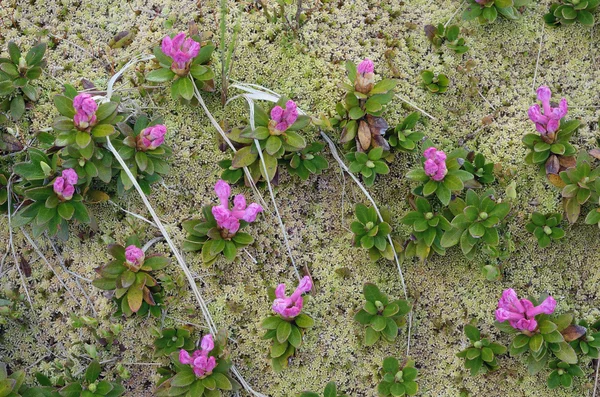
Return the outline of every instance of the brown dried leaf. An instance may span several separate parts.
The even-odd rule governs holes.
[[[483,126],[487,126],[493,123],[494,118],[492,114],[483,117],[481,121]]]
[[[108,201],[110,198],[110,196],[104,192],[97,190],[89,190],[86,197],[88,203],[95,204]]]
[[[587,331],[585,327],[579,325],[575,325],[573,324],[571,325],[570,325],[562,331],[561,332],[564,338],[567,343],[575,340],[580,338],[585,335]]]
[[[19,262],[19,266],[22,272],[25,276],[26,277],[30,277],[32,273],[31,267],[29,262],[24,258],[22,254],[20,254]]]
[[[437,30],[435,26],[433,25],[425,25],[424,27],[424,31],[426,36],[429,40],[433,40],[434,36],[435,37]]]
[[[566,169],[576,167],[576,160],[575,156],[559,156],[559,161],[560,165]]]
[[[151,292],[147,287],[144,287],[143,292],[143,300],[147,302],[150,306],[155,306],[156,304]]]
[[[378,117],[367,114],[366,120],[370,128],[373,135],[384,135],[389,127],[388,123],[382,117]]]
[[[561,179],[559,175],[555,174],[546,174],[547,178],[551,184],[559,188],[564,188],[562,187],[566,186],[565,182]]]
[[[361,120],[359,125],[358,132],[358,137],[360,144],[361,148],[366,151],[371,145],[372,136],[371,135],[371,131],[368,124],[363,120]]]
[[[390,149],[389,143],[386,140],[382,135],[375,135],[373,136],[372,137],[372,143],[373,147],[382,147],[385,151],[389,151]]]
[[[550,155],[548,159],[545,164],[545,169],[547,174],[558,174],[560,170],[560,163],[557,155]]]
[[[589,153],[590,155],[597,159],[600,159],[600,149],[593,149],[589,151]]]
[[[4,154],[18,152],[23,150],[23,146],[19,140],[12,135],[8,133],[0,133],[0,152]]]

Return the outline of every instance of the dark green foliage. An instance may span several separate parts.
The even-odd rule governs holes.
[[[507,348],[500,344],[492,342],[487,338],[481,338],[480,332],[475,326],[469,325],[465,325],[464,332],[471,344],[469,347],[456,354],[458,358],[465,358],[465,368],[469,369],[472,376],[482,373],[486,373],[498,369],[499,365],[496,356],[506,353]]]
[[[59,393],[61,397],[97,397],[101,396],[108,397],[117,397],[123,395],[125,390],[121,383],[115,382],[111,382],[104,380],[99,380],[102,369],[100,363],[94,359],[89,365],[86,370],[82,379],[77,380],[73,380],[65,386],[60,389]]]
[[[404,325],[406,322],[405,316],[411,311],[411,305],[405,300],[400,299],[390,302],[387,296],[379,290],[375,284],[367,283],[363,286],[363,292],[366,301],[363,307],[354,317],[356,321],[365,326],[365,334],[364,345],[371,346],[381,339],[389,343],[394,342],[398,334],[399,327]]]
[[[579,127],[580,123],[578,120],[573,120],[567,121],[561,119],[559,129],[555,132],[553,136],[549,134],[545,135],[537,134],[527,134],[523,137],[522,141],[529,150],[524,161],[528,164],[534,164],[538,165],[543,169],[545,166],[547,173],[557,174],[560,168],[560,161],[564,162],[564,158],[569,158],[576,154],[576,150],[569,142],[575,130]]]
[[[460,54],[467,52],[469,47],[465,45],[465,40],[459,37],[460,29],[458,25],[451,25],[447,27],[440,23],[436,26],[432,25],[427,25],[424,27],[425,33],[430,42],[436,47],[440,47],[444,42],[451,49],[455,51],[455,53]]]
[[[473,0],[468,0],[468,6],[465,10],[462,15],[463,20],[472,20],[477,18],[480,24],[493,23],[499,15],[510,20],[515,20],[520,18],[520,14],[519,9],[528,4],[531,0],[489,0],[484,4],[480,4]]]
[[[178,352],[182,349],[188,351],[192,351],[195,347],[195,342],[191,337],[190,330],[186,328],[167,328],[160,331],[156,331],[155,334],[156,338],[153,343],[155,348],[154,356],[157,357],[170,355],[174,352]]]
[[[390,224],[390,214],[386,211],[382,211],[382,215],[383,221],[380,220],[375,209],[359,203],[355,207],[356,221],[352,222],[351,229],[354,234],[353,245],[359,247],[369,250],[370,259],[374,262],[383,257],[389,260],[394,260],[393,247],[389,244],[388,237],[392,230]]]
[[[570,364],[559,360],[555,360],[549,363],[549,368],[553,370],[548,377],[547,382],[548,388],[553,389],[560,387],[571,388],[573,384],[573,377],[582,377],[586,375],[579,366],[575,364]]]
[[[450,81],[446,75],[442,74],[435,75],[432,71],[425,70],[420,73],[422,87],[423,87],[430,91],[430,92],[438,94],[445,93],[449,87]]]
[[[444,247],[442,247],[440,242],[444,232],[451,228],[450,222],[446,219],[444,215],[439,213],[434,213],[431,205],[428,200],[422,197],[415,197],[414,204],[414,211],[408,213],[400,220],[404,224],[412,227],[411,236],[405,249],[404,256],[409,257],[418,256],[422,261],[429,257],[433,251],[440,255],[444,255],[446,251]]]
[[[403,152],[414,152],[417,148],[419,142],[424,138],[425,134],[418,131],[414,131],[416,125],[420,118],[420,112],[414,112],[409,115],[401,122],[397,124],[395,128],[386,130],[386,136],[391,147],[395,148]]]
[[[187,233],[183,245],[183,250],[188,252],[201,250],[203,263],[207,266],[213,264],[222,254],[228,262],[232,262],[236,257],[239,250],[253,243],[254,239],[250,234],[238,231],[232,236],[224,230],[219,229],[212,213],[212,206],[209,205],[202,208],[203,219],[194,219],[182,222],[182,226]],[[240,219],[240,230],[248,224],[248,223]]]
[[[329,382],[326,386],[322,395],[322,397],[348,397],[347,395],[342,393],[338,394],[337,388],[335,382]],[[302,397],[321,397],[321,394],[313,392],[304,392],[299,396]]]
[[[564,230],[559,226],[562,219],[562,215],[557,213],[546,215],[536,212],[534,212],[531,216],[530,222],[526,224],[526,230],[534,234],[541,248],[545,248],[550,244],[552,240],[557,240],[563,238],[565,234]]]
[[[327,160],[319,154],[323,149],[325,145],[319,142],[314,142],[299,152],[286,154],[283,159],[290,174],[299,176],[303,180],[307,180],[311,174],[317,175],[329,167]]]
[[[277,372],[281,371],[288,366],[288,358],[294,355],[296,351],[302,344],[302,338],[305,330],[314,326],[314,320],[306,314],[302,313],[292,319],[284,319],[278,315],[272,315],[263,320],[261,327],[267,331],[263,337],[264,340],[272,340],[272,345],[270,351],[270,355],[273,369]]]
[[[346,154],[346,160],[349,161],[349,171],[352,173],[359,173],[361,176],[366,186],[372,186],[378,174],[384,175],[388,174],[390,170],[383,157],[384,153],[382,147],[377,147],[369,150],[368,153],[362,152],[351,152]]]
[[[494,170],[494,163],[487,163],[483,154],[470,152],[462,165],[463,169],[473,175],[473,180],[469,182],[470,187],[480,188],[483,185],[490,184],[495,181]]]
[[[593,359],[600,359],[600,320],[590,325],[584,321],[580,321],[578,325],[573,327],[580,332],[574,335],[579,337],[576,339],[571,341],[570,343],[578,355],[586,356]],[[586,329],[585,333],[582,332],[581,328]]]
[[[600,4],[600,0],[564,0],[560,2],[552,4],[548,13],[544,15],[544,20],[548,26],[570,25],[577,22],[585,26],[593,26],[595,21],[593,14]]]
[[[14,42],[10,41],[8,45],[9,58],[0,58],[0,111],[6,113],[12,119],[16,121],[22,117],[25,111],[25,99],[34,102],[38,100],[40,94],[38,87],[33,84],[33,80],[38,79],[41,75],[47,63],[43,59],[46,49],[46,43],[41,43],[36,45],[31,48],[26,55],[22,54],[20,50]],[[0,113],[0,124],[5,121],[6,117]]]
[[[377,390],[379,396],[384,397],[391,396],[395,397],[408,395],[407,396],[417,395],[418,390],[418,385],[415,380],[417,379],[418,371],[414,366],[414,361],[410,360],[401,367],[399,361],[393,357],[387,357],[383,362],[383,367],[380,372],[383,378],[378,385]]]
[[[576,166],[565,171],[560,172],[560,177],[564,185],[562,189],[563,205],[567,219],[572,223],[576,222],[580,214],[582,206],[589,201],[597,203],[600,192],[600,167],[593,169],[591,167],[592,160],[587,152],[581,151],[577,157]],[[586,219],[586,223],[591,224],[598,223],[594,222],[596,217],[592,212]]]

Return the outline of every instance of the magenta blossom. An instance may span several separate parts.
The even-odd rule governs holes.
[[[362,61],[361,61],[357,67],[357,72],[361,74],[369,73],[373,73],[374,71],[374,65],[373,61],[367,58],[366,58]]]
[[[240,226],[240,220],[250,223],[255,221],[258,214],[264,210],[258,203],[252,203],[247,207],[245,197],[241,194],[235,195],[233,202],[233,208],[229,209],[229,198],[231,194],[231,189],[229,184],[220,179],[215,186],[215,191],[220,201],[220,205],[212,206],[212,213],[217,223],[218,227],[224,230],[229,237],[237,232]]]
[[[53,189],[56,194],[61,201],[66,201],[70,200],[73,196],[75,190],[74,186],[76,185],[78,180],[78,176],[74,169],[69,168],[62,171],[62,176],[56,178],[53,184]]]
[[[130,265],[135,268],[139,269],[144,262],[145,256],[144,251],[138,247],[134,245],[129,245],[125,250],[126,263]]]
[[[303,304],[303,299],[302,294],[309,292],[312,288],[312,282],[309,276],[303,277],[295,291],[294,291],[290,297],[286,297],[285,292],[286,288],[285,284],[279,284],[275,291],[276,298],[274,301],[272,308],[274,312],[280,315],[284,319],[289,320],[298,316],[301,312]]]
[[[275,106],[271,111],[271,119],[270,125],[274,125],[274,128],[279,132],[283,132],[289,128],[290,126],[294,124],[298,117],[298,112],[296,103],[292,100],[288,100],[285,105],[285,109],[280,106]]]
[[[200,44],[191,38],[186,38],[185,32],[181,32],[172,39],[168,36],[164,37],[162,42],[161,49],[164,54],[172,58],[173,62],[171,69],[178,74],[182,73],[186,74],[192,59],[198,55],[200,48]]]
[[[84,130],[95,124],[97,120],[96,114],[94,113],[98,110],[98,105],[90,95],[86,93],[81,93],[74,97],[73,106],[76,112],[73,120],[76,128],[80,130]]]
[[[142,151],[153,150],[157,148],[164,143],[164,137],[167,131],[166,125],[159,124],[143,129],[137,137],[137,148]]]
[[[536,104],[530,107],[528,111],[529,118],[535,123],[537,131],[544,136],[549,135],[553,140],[554,134],[558,129],[562,118],[566,116],[568,110],[566,98],[561,99],[558,107],[553,108],[550,104],[551,92],[549,88],[545,86],[540,86],[537,91],[537,98],[542,102],[543,114],[539,104]]]
[[[498,308],[495,313],[497,322],[503,322],[508,320],[511,326],[516,329],[522,331],[527,331],[532,332],[536,330],[538,324],[534,317],[540,314],[552,314],[556,306],[556,301],[552,296],[548,296],[540,305],[534,306],[532,302],[526,299],[518,299],[516,292],[512,289],[507,289],[503,291],[502,296],[498,303]]]
[[[443,180],[448,171],[445,162],[446,158],[446,154],[442,151],[438,150],[434,147],[429,147],[423,154],[426,160],[424,163],[424,167],[425,173],[429,176],[435,181],[439,181]]]
[[[179,359],[180,363],[186,365],[191,365],[195,374],[198,378],[202,378],[208,375],[210,375],[217,364],[215,356],[209,356],[209,354],[214,348],[214,343],[212,335],[208,334],[203,337],[201,343],[201,350],[197,350],[191,355],[185,350],[180,350]]]

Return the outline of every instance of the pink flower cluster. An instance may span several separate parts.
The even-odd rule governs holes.
[[[74,119],[74,123],[77,129],[81,130],[85,130],[96,123],[97,119],[95,112],[97,111],[98,105],[90,95],[86,93],[81,93],[74,97],[73,106],[76,112]]]
[[[446,154],[442,151],[438,150],[434,147],[430,147],[425,151],[423,155],[426,160],[424,163],[424,167],[425,173],[429,176],[435,181],[439,181],[443,180],[448,171],[445,162],[446,158]]]
[[[287,320],[297,317],[301,312],[303,305],[303,299],[302,294],[309,292],[312,288],[312,282],[309,276],[303,277],[295,291],[294,291],[290,297],[286,297],[285,293],[286,289],[285,284],[279,284],[275,291],[276,298],[274,301],[272,308],[274,312],[278,314],[283,318]]]
[[[374,65],[373,61],[367,58],[366,58],[362,61],[361,61],[357,67],[357,72],[361,74],[369,73],[373,73],[374,71]]]
[[[558,107],[553,108],[550,104],[551,95],[551,90],[546,86],[540,86],[537,91],[537,99],[542,102],[543,114],[539,104],[536,104],[530,107],[528,111],[529,118],[535,123],[537,131],[543,135],[552,134],[559,129],[560,121],[568,112],[567,102],[565,98],[561,99]]]
[[[289,99],[286,103],[284,110],[281,106],[275,106],[271,111],[271,118],[275,125],[275,127],[278,131],[282,132],[288,129],[292,125],[294,124],[298,117],[298,112],[296,103]]]
[[[229,197],[231,194],[231,189],[229,184],[220,179],[215,186],[215,190],[216,194],[220,200],[220,205],[212,206],[212,213],[216,221],[219,228],[225,229],[231,234],[235,234],[239,229],[241,220],[248,222],[254,222],[258,213],[262,212],[263,208],[258,203],[252,203],[247,207],[245,197],[241,194],[235,195],[233,202],[233,208],[229,209]]]
[[[540,305],[534,306],[532,302],[526,299],[518,299],[516,292],[512,289],[507,289],[503,291],[502,296],[498,303],[498,308],[495,313],[497,321],[503,322],[508,320],[511,326],[516,329],[522,331],[528,331],[532,332],[536,330],[538,324],[534,317],[540,314],[552,314],[556,306],[556,301],[552,296],[548,296]]]
[[[134,245],[128,245],[125,250],[125,254],[126,262],[133,267],[138,268],[143,264],[145,257],[144,251],[138,247]]]
[[[56,194],[61,201],[66,201],[70,200],[73,196],[78,179],[78,176],[74,169],[69,168],[62,171],[62,176],[56,178],[53,184],[53,189]]]
[[[165,36],[162,41],[161,48],[162,52],[173,59],[172,70],[184,70],[188,67],[191,60],[198,55],[200,48],[200,44],[191,38],[186,39],[186,33],[181,32],[172,39],[168,36]]]
[[[209,354],[214,348],[214,343],[212,335],[208,334],[203,337],[201,341],[201,350],[197,350],[191,355],[185,350],[180,350],[179,359],[180,363],[186,365],[191,365],[195,374],[198,378],[202,378],[208,375],[210,375],[217,364],[215,356],[209,356]]]
[[[137,137],[137,148],[142,151],[153,150],[157,148],[164,143],[165,136],[167,129],[165,125],[159,124],[143,129]]]

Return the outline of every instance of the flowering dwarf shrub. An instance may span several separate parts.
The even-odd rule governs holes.
[[[496,356],[506,353],[507,349],[505,346],[491,341],[487,338],[482,338],[479,329],[471,325],[465,325],[464,332],[468,339],[471,345],[467,348],[456,354],[457,357],[465,359],[465,368],[469,369],[472,376],[482,373],[486,373],[498,369],[499,365]]]
[[[411,308],[410,304],[405,300],[400,299],[390,302],[387,296],[379,290],[375,284],[367,283],[363,285],[363,291],[366,301],[363,307],[354,317],[356,321],[365,326],[365,337],[364,342],[366,346],[373,346],[378,340],[382,339],[389,343],[393,343],[398,335],[399,326],[403,326],[406,322],[405,316],[410,312]]]
[[[164,143],[167,129],[160,118],[151,120],[142,114],[135,121],[134,125],[124,122],[117,123],[117,128],[121,132],[120,139],[113,144],[144,192],[150,195],[150,185],[161,180],[163,175],[168,174],[170,167],[164,159],[172,154],[171,148]],[[133,187],[133,183],[118,163],[112,167],[117,174],[117,191],[121,194]]]
[[[245,196],[241,194],[236,195],[233,200],[233,207],[230,207],[231,186],[220,179],[215,186],[215,192],[220,201],[220,205],[210,206],[205,206],[202,211],[204,216],[204,220],[191,220],[183,222],[182,226],[187,233],[183,246],[184,251],[195,251],[202,250],[202,257],[204,264],[211,265],[222,254],[230,262],[234,260],[238,250],[254,242],[252,236],[238,230],[255,221],[257,216],[263,209],[259,204],[253,203],[247,206]]]
[[[295,354],[296,349],[302,345],[302,336],[306,329],[314,326],[314,320],[302,312],[304,301],[303,294],[311,291],[313,285],[309,276],[305,276],[300,282],[295,291],[288,297],[285,293],[286,288],[285,284],[279,284],[275,290],[275,297],[272,308],[276,314],[268,317],[264,319],[261,326],[268,331],[263,335],[263,339],[272,339],[272,344],[270,354],[273,369],[278,372],[287,367],[289,358]]]
[[[568,110],[566,98],[562,98],[558,107],[552,107],[550,103],[551,91],[547,86],[540,86],[537,91],[537,97],[542,103],[542,108],[537,104],[530,107],[528,113],[530,120],[534,123],[539,134],[526,134],[523,138],[523,142],[529,151],[525,159],[526,163],[538,165],[545,170],[550,181],[560,187],[560,183],[557,176],[549,176],[553,174],[557,174],[575,165],[575,149],[569,142],[573,133],[581,123],[577,120],[566,121],[564,118]]]
[[[239,389],[239,384],[228,374],[232,364],[226,349],[227,336],[220,331],[215,338],[212,334],[205,335],[201,341],[200,348],[191,353],[184,349],[171,354],[171,366],[160,370],[163,376],[155,393],[157,397],[184,395],[203,397],[221,396],[224,391],[235,391]]]
[[[548,13],[544,15],[544,20],[548,26],[570,25],[576,22],[580,23],[585,26],[593,26],[595,21],[593,14],[600,4],[600,0],[564,0],[557,3],[552,4]]]
[[[520,14],[519,9],[529,3],[531,0],[468,0],[468,6],[462,14],[463,20],[472,20],[477,18],[480,24],[493,23],[499,15],[510,20],[515,20],[520,18]]]
[[[443,150],[438,150],[426,141],[423,156],[423,168],[410,171],[405,177],[423,183],[413,190],[414,195],[428,197],[434,193],[442,204],[446,207],[449,203],[453,192],[461,192],[464,187],[464,182],[473,179],[473,175],[466,171],[461,170],[455,152],[448,156]]]
[[[589,338],[586,327],[573,324],[573,314],[555,315],[556,302],[553,297],[548,296],[537,306],[529,299],[519,299],[514,289],[508,289],[503,292],[496,311],[497,327],[503,331],[515,335],[509,349],[511,355],[528,354],[527,361],[527,366],[530,373],[534,374],[547,367],[553,370],[548,377],[548,387],[553,388],[560,386],[567,387],[572,387],[573,376],[583,376],[582,372],[578,365],[579,360],[575,348],[583,342],[587,345],[590,339],[595,346],[600,346],[593,336]]]
[[[435,252],[440,255],[445,255],[446,250],[441,244],[441,239],[445,231],[450,230],[452,226],[443,214],[434,212],[430,202],[425,198],[416,196],[410,203],[414,210],[405,215],[401,220],[402,223],[411,227],[411,234],[407,242],[404,252],[405,257],[410,258],[416,256],[423,261]]]
[[[114,260],[103,266],[96,269],[99,277],[91,283],[96,287],[103,290],[115,291],[115,298],[123,314],[129,316],[140,311],[143,305],[149,306],[144,312],[148,310],[159,316],[162,309],[157,305],[154,295],[161,291],[157,280],[152,276],[151,272],[162,269],[169,264],[169,259],[159,255],[146,256],[137,237],[132,235],[127,241],[127,246],[115,245],[109,246],[109,252]]]
[[[450,206],[450,209],[454,217],[450,223],[452,228],[446,231],[440,241],[441,246],[447,248],[451,247],[460,243],[461,250],[468,259],[472,259],[476,252],[476,248],[480,246],[489,247],[496,247],[499,243],[499,238],[498,227],[511,210],[510,204],[503,202],[497,202],[492,199],[494,192],[491,188],[479,195],[472,190],[467,191],[465,200],[458,198],[454,200]]]
[[[233,128],[227,136],[241,148],[234,154],[230,168],[234,170],[248,167],[255,183],[262,179],[272,181],[278,173],[278,160],[282,159],[284,155],[301,151],[306,147],[306,140],[297,132],[310,125],[310,118],[305,115],[299,115],[296,102],[282,97],[270,110],[268,114],[258,104],[254,104],[254,117],[255,127],[254,131],[249,124],[243,130]]]
[[[174,99],[182,98],[188,101],[194,97],[194,86],[188,75],[198,82],[199,88],[208,91],[214,91],[214,73],[209,66],[210,60],[215,47],[211,42],[202,42],[201,38],[197,36],[186,38],[186,32],[181,32],[173,37],[168,36],[164,37],[160,47],[155,47],[153,52],[160,68],[152,71],[145,76],[147,80],[153,82],[161,82],[174,81],[171,85],[171,94]]]
[[[353,241],[354,246],[363,248],[369,250],[370,259],[374,262],[383,257],[389,260],[394,260],[394,255],[393,250],[387,238],[392,230],[390,225],[391,221],[391,214],[385,209],[381,210],[381,214],[383,221],[379,219],[375,208],[366,206],[360,203],[355,206],[356,220],[351,225],[351,229],[354,234]]]
[[[379,396],[384,397],[391,396],[395,397],[408,395],[407,396],[417,395],[418,390],[418,385],[415,381],[419,372],[414,366],[415,364],[413,360],[406,360],[404,364],[400,365],[399,361],[393,357],[387,357],[383,362],[383,367],[381,371],[383,378],[378,385],[377,391]]]
[[[46,43],[41,43],[34,46],[24,55],[15,43],[11,41],[8,45],[9,58],[0,58],[0,111],[5,112],[14,120],[20,119],[25,111],[25,98],[33,102],[37,101],[39,94],[39,89],[33,84],[33,80],[38,79],[41,75],[46,63],[43,59],[46,49]],[[5,122],[5,116],[0,115],[0,123]]]

